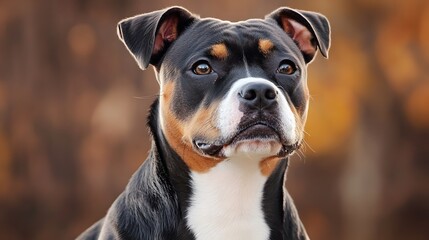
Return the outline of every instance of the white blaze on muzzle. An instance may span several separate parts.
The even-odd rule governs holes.
[[[272,87],[278,94],[276,101],[277,101],[278,114],[277,116],[281,122],[281,129],[278,129],[286,139],[288,142],[293,143],[297,141],[296,127],[297,127],[295,116],[291,109],[284,93],[274,84],[272,82],[262,78],[247,77],[237,80],[232,86],[226,95],[221,101],[217,113],[217,126],[221,134],[221,138],[226,139],[233,137],[237,133],[240,122],[245,113],[240,110],[240,104],[239,93],[244,86],[250,83],[259,83],[266,84]],[[249,144],[253,144],[250,141]],[[244,149],[249,149],[245,147]]]

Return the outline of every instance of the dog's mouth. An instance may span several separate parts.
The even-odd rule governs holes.
[[[291,154],[300,147],[299,142],[289,143],[281,133],[277,129],[277,128],[266,122],[260,121],[262,122],[256,122],[242,127],[231,137],[227,139],[212,142],[206,141],[202,139],[194,139],[193,143],[196,149],[204,155],[221,158],[225,156],[223,149],[229,146],[233,146],[243,142],[276,142],[281,144],[281,148],[277,155],[279,157],[285,157]]]

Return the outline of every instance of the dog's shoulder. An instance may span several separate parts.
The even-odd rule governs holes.
[[[180,215],[177,200],[177,196],[168,183],[158,171],[156,160],[148,158],[130,180],[125,191],[120,194],[108,211],[107,216],[96,223],[78,237],[79,240],[102,239],[176,239],[177,229],[180,224],[179,217]]]

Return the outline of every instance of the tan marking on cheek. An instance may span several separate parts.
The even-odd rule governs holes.
[[[215,121],[216,121],[216,116],[215,116],[218,103],[214,103],[208,108],[202,108],[198,110],[192,118],[187,125],[187,128],[184,137],[190,139],[196,136],[203,137],[207,140],[215,140],[219,138],[220,134],[219,129],[217,129]]]
[[[169,108],[169,105],[171,102],[172,95],[175,87],[173,82],[170,81],[170,82],[165,83],[161,88],[161,94],[160,92],[161,102],[162,106],[160,106],[162,110]]]
[[[226,59],[229,54],[228,50],[225,44],[224,43],[220,43],[212,46],[210,53],[213,56],[221,60],[222,60]]]
[[[259,50],[262,54],[267,55],[271,52],[274,46],[274,45],[271,40],[267,39],[260,39],[258,44],[259,48]]]
[[[262,174],[262,175],[266,176],[270,176],[278,164],[278,162],[282,159],[280,158],[275,156],[273,157],[269,157],[263,160],[259,163],[259,167]]]
[[[209,117],[214,110],[198,111],[196,115],[188,121],[182,121],[177,118],[171,110],[172,99],[172,95],[174,91],[174,83],[168,83],[163,86],[163,91],[161,95],[161,110],[164,123],[163,130],[165,136],[169,144],[191,170],[198,172],[206,172],[217,164],[223,160],[223,159],[212,158],[200,155],[196,151],[193,147],[192,139],[193,133],[205,133],[204,137],[209,136],[216,137],[216,132],[209,127],[212,124],[203,124],[208,121]]]

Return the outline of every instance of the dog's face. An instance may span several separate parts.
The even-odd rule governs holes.
[[[175,7],[123,20],[119,24],[119,35],[135,58],[143,70],[150,64],[154,65],[161,88],[159,100],[159,112],[160,126],[165,137],[169,144],[193,171],[205,172],[218,163],[227,159],[250,158],[259,160],[262,174],[269,175],[277,160],[292,153],[300,144],[303,137],[303,128],[307,114],[309,94],[306,82],[307,74],[307,65],[315,55],[318,47],[325,57],[329,46],[329,24],[324,16],[314,13],[282,8],[270,14],[264,19],[253,19],[242,22],[234,23],[212,19],[201,19],[181,8]]]

